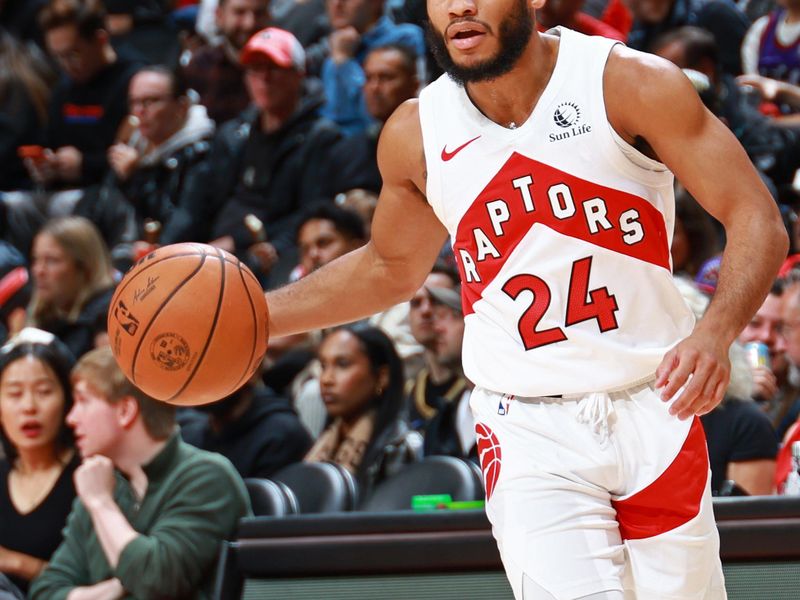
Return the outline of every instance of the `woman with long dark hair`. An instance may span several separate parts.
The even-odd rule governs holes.
[[[332,330],[324,337],[317,353],[321,364],[320,387],[330,422],[306,457],[307,461],[329,460],[339,463],[353,473],[361,486],[362,495],[366,496],[377,483],[394,474],[404,465],[419,459],[423,440],[419,434],[410,430],[403,416],[403,365],[390,339],[378,328],[366,326],[348,326]]]
[[[47,119],[47,112],[50,95],[50,85],[48,68],[44,62],[33,55],[30,50],[0,26],[0,190],[7,191],[27,188],[31,188],[31,183],[18,152],[20,146],[39,144],[44,142],[43,132]]]
[[[5,456],[0,462],[0,572],[8,576],[16,586],[25,591],[30,581],[37,576],[61,541],[61,533],[75,497],[72,474],[79,464],[79,459],[74,451],[72,432],[64,419],[73,404],[69,376],[74,359],[66,347],[48,332],[28,328],[0,350],[0,438]]]

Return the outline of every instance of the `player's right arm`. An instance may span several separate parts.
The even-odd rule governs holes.
[[[433,212],[424,195],[426,172],[417,101],[412,99],[399,107],[384,126],[378,146],[378,164],[384,181],[372,225],[372,239],[364,246],[328,264],[299,281],[267,294],[270,323],[269,335],[274,337],[351,322],[369,316],[410,298],[421,285],[429,272],[447,236],[447,232]]]

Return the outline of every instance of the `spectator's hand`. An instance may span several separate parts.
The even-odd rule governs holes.
[[[766,367],[761,366],[752,368],[753,386],[753,397],[763,401],[767,401],[771,400],[777,395],[779,388],[776,376]]]
[[[24,158],[23,162],[32,180],[36,183],[42,185],[47,185],[57,179],[56,162],[55,154],[51,149],[45,148],[40,155],[35,158]]]
[[[112,578],[90,586],[75,587],[68,593],[67,600],[96,600],[99,598],[106,600],[117,600],[125,597],[126,592],[121,583],[117,578]]]
[[[0,573],[15,573],[16,569],[14,568],[13,559],[13,553],[6,548],[0,545]]]
[[[361,37],[357,30],[352,25],[341,29],[335,30],[330,34],[329,41],[331,57],[335,64],[340,64],[354,57],[359,42]]]
[[[751,87],[757,90],[762,98],[767,101],[775,101],[777,97],[781,92],[783,83],[777,80],[757,75],[750,74],[739,76],[736,80],[739,85]]]
[[[115,483],[113,463],[109,458],[101,455],[87,457],[76,470],[74,476],[76,492],[85,506],[112,499]]]
[[[235,253],[235,243],[233,237],[228,235],[229,236],[223,236],[209,242],[210,245],[214,246],[231,253]]]
[[[278,260],[278,254],[273,245],[268,242],[260,242],[249,246],[248,251],[258,262],[259,266],[263,273],[268,273]]]
[[[722,401],[729,382],[730,366],[727,347],[723,347],[716,338],[695,332],[667,353],[656,371],[656,388],[663,388],[660,395],[665,402],[671,400],[681,388],[686,386],[670,408],[670,413],[683,420],[696,415],[708,414]]]
[[[55,167],[58,178],[64,181],[73,182],[80,180],[82,172],[83,160],[83,155],[75,146],[64,146],[55,151]]]
[[[138,151],[134,148],[122,143],[111,146],[108,150],[108,160],[110,165],[120,180],[127,180],[135,168],[140,156]]]
[[[10,312],[6,320],[9,338],[18,333],[25,327],[27,316],[25,308],[21,307],[17,307]]]
[[[160,246],[157,244],[152,244],[141,240],[139,240],[132,243],[132,258],[134,262],[139,260],[151,252],[152,252]]]

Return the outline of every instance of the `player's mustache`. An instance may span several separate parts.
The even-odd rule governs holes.
[[[445,37],[449,37],[448,35],[448,31],[452,26],[457,25],[463,23],[472,23],[477,24],[484,28],[488,33],[493,33],[491,26],[487,23],[481,20],[468,16],[463,17],[458,17],[450,21],[446,28],[444,32]]]

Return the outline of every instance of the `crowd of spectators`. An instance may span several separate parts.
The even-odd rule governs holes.
[[[143,597],[174,597],[207,590],[219,541],[233,534],[237,519],[250,511],[243,478],[268,477],[300,461],[334,461],[353,474],[363,497],[410,462],[441,454],[477,461],[469,403],[472,385],[461,372],[462,315],[458,271],[448,246],[411,300],[351,326],[272,340],[262,369],[239,391],[211,406],[177,411],[153,401],[128,384],[111,359],[104,325],[108,304],[122,273],[156,246],[186,241],[209,243],[234,253],[253,270],[266,290],[301,277],[367,242],[382,181],[376,157],[380,129],[395,109],[440,73],[425,40],[424,2],[417,0],[1,0],[0,5],[0,344],[0,538],[0,597],[75,598],[130,593]],[[683,70],[706,105],[740,141],[780,208],[793,244],[782,275],[731,352],[732,381],[722,405],[704,417],[716,494],[780,494],[790,469],[789,443],[800,439],[800,264],[792,255],[800,251],[800,0],[548,0],[537,16],[540,32],[559,25],[612,38],[670,61]],[[672,258],[675,277],[698,319],[714,294],[723,230],[678,183]],[[743,347],[754,342],[765,348],[757,363]]]

